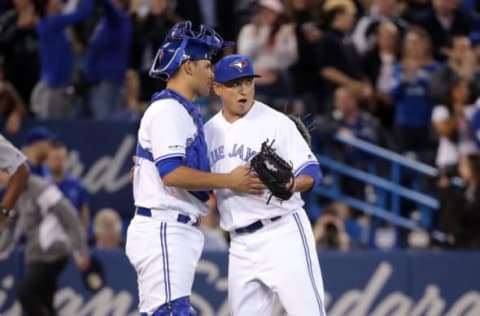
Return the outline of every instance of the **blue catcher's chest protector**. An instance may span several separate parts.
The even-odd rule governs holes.
[[[165,89],[160,92],[153,95],[150,104],[152,104],[156,101],[168,98],[172,98],[179,102],[186,109],[193,119],[197,128],[197,134],[194,139],[190,144],[186,144],[186,149],[184,162],[184,166],[206,172],[210,172],[210,168],[207,151],[202,118],[196,106],[184,97],[172,90],[168,89]],[[193,195],[203,202],[207,201],[209,198],[209,191],[188,191]],[[137,144],[137,156],[143,157],[153,161],[153,157],[145,157],[146,150],[142,148]]]

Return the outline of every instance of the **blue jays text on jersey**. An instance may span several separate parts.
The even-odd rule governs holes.
[[[236,157],[247,162],[256,154],[256,151],[249,147],[243,144],[239,144],[235,143],[232,148],[225,153],[224,145],[219,146],[210,151],[209,157],[210,159],[210,165],[213,166],[217,162],[222,159],[224,159],[226,154],[231,158]]]

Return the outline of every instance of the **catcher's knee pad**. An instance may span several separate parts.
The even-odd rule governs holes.
[[[191,305],[189,296],[185,296],[174,300],[169,303],[163,305],[156,311],[151,316],[197,316],[197,314]]]

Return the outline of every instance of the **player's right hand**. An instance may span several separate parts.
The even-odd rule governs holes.
[[[256,194],[262,194],[266,188],[255,173],[250,171],[250,165],[246,164],[238,167],[231,171],[228,175],[230,179],[229,183],[230,183],[229,189],[239,192],[243,193]]]

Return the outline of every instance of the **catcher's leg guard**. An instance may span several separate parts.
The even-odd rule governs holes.
[[[174,300],[169,303],[164,304],[156,311],[151,316],[197,316],[197,314],[193,308],[190,303],[190,299],[187,295],[186,297],[182,297]]]

